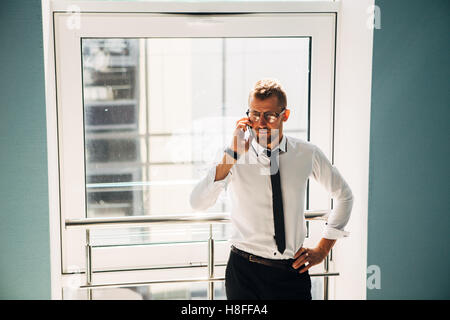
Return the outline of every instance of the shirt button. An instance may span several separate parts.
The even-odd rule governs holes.
[[[276,252],[274,252],[274,257],[276,254]]]

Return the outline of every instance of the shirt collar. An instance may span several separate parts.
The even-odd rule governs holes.
[[[283,134],[283,136],[279,144],[272,148],[272,150],[275,150],[279,148],[282,152],[286,152],[287,150],[287,139],[285,134]],[[252,145],[254,149],[258,156],[260,156],[266,149],[266,148],[260,145],[256,140],[256,138],[252,140]]]

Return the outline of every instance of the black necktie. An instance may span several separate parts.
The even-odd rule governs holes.
[[[274,219],[275,238],[278,250],[282,254],[285,250],[286,245],[285,242],[284,212],[283,209],[282,194],[280,178],[279,161],[278,152],[279,154],[279,149],[277,149],[273,152],[270,150],[266,149],[266,154],[270,159],[270,173],[272,188],[273,215]]]

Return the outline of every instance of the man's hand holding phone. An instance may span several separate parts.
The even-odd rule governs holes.
[[[254,137],[252,133],[250,134],[248,139],[245,138],[245,132],[249,129],[251,133],[251,124],[250,120],[246,116],[236,122],[236,128],[233,134],[231,145],[225,149],[225,153],[221,163],[216,166],[216,172],[214,181],[223,180],[229,173],[231,168],[238,159],[242,155],[248,151],[251,142]]]
[[[248,117],[240,118],[236,123],[236,128],[234,132],[231,144],[230,149],[237,153],[239,157],[245,153],[249,150],[250,144],[253,138],[251,123]],[[250,132],[248,139],[245,138],[245,133],[248,129]]]

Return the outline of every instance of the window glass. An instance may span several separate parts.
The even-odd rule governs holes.
[[[284,85],[288,95],[288,106],[292,111],[289,119],[284,128],[286,135],[308,139],[308,90],[310,39],[306,37],[281,38],[150,38],[146,39],[120,38],[82,39],[83,90],[87,211],[87,217],[111,217],[145,215],[166,215],[192,213],[189,203],[189,196],[194,185],[205,173],[224,146],[229,143],[237,119],[244,117],[247,106],[248,94],[257,80],[266,77],[275,77]],[[178,227],[166,226],[116,229],[112,230],[92,230],[92,239],[102,242],[107,235],[123,235],[115,237],[118,243],[139,243],[151,241],[171,241],[169,235],[173,235],[173,241],[197,241],[200,234],[207,234],[209,228],[206,224],[201,232],[188,226],[190,231],[179,237]],[[225,212],[229,210],[226,192],[208,212]],[[214,235],[220,238],[227,238],[228,227],[221,226],[214,229]],[[108,243],[114,242],[114,236],[109,238]],[[128,232],[130,236],[124,241],[124,235]]]
[[[205,300],[208,298],[207,293],[207,282],[188,282],[186,283],[178,283],[158,284],[146,286],[117,288],[97,289],[92,290],[92,298],[95,300],[180,300]],[[323,277],[311,277],[312,286],[311,293],[313,300],[323,300]],[[87,289],[77,289],[66,287],[63,292],[64,299],[87,299]],[[224,282],[214,282],[214,300],[226,300],[225,286]]]

